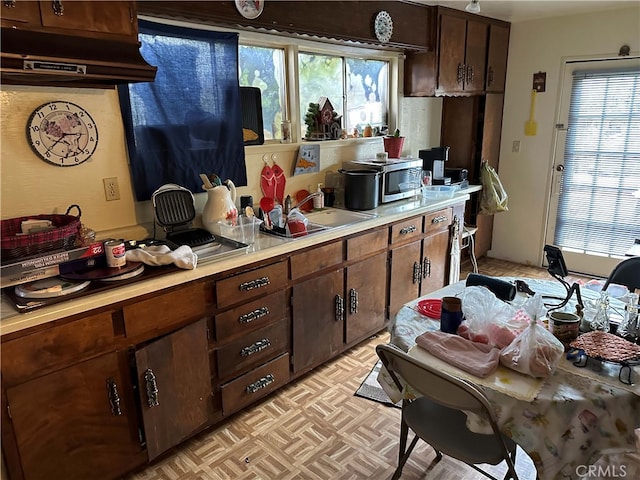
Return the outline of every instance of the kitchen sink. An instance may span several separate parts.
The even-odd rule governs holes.
[[[265,234],[272,235],[284,238],[302,238],[305,236],[316,233],[328,230],[331,227],[309,221],[306,226],[306,235],[294,235],[284,228],[274,227],[272,229],[268,229],[262,225],[260,227],[260,232]]]
[[[375,218],[378,215],[355,211],[332,208],[325,208],[325,209],[304,214],[309,221],[326,227],[338,227],[350,225]]]

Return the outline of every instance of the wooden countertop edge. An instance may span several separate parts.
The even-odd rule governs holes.
[[[335,228],[300,239],[290,240],[280,238],[276,245],[272,238],[264,244],[272,244],[260,249],[259,240],[255,244],[256,250],[232,255],[218,260],[203,263],[193,270],[183,270],[129,284],[123,287],[81,297],[24,313],[17,312],[8,299],[3,296],[0,323],[0,336],[12,333],[66,317],[106,306],[203,278],[254,263],[289,254],[317,244],[339,239],[367,230],[464,202],[470,198],[469,194],[481,190],[481,186],[469,186],[449,199],[431,202],[425,202],[413,200],[399,201],[383,205],[367,213],[376,213],[377,217],[351,225]]]

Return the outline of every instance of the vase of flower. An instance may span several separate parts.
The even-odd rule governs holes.
[[[400,136],[399,129],[396,129],[394,135],[388,135],[383,138],[384,146],[384,151],[388,153],[388,158],[400,158],[404,142],[404,137]]]

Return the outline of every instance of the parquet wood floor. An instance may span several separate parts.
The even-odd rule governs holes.
[[[368,340],[271,395],[258,404],[235,415],[224,425],[202,433],[184,443],[144,470],[129,476],[127,480],[255,480],[299,480],[336,480],[389,479],[397,463],[400,410],[353,395],[376,362],[375,345],[389,342],[388,333],[383,333]],[[403,471],[402,479],[475,480],[486,478],[466,465],[446,457],[436,464],[434,449],[420,441]],[[524,277],[548,278],[547,270],[484,258],[479,260],[479,272],[488,275],[510,275]],[[535,475],[527,457],[521,454],[518,468],[522,480],[533,480]],[[501,479],[506,471],[505,466],[490,466],[486,469]],[[461,277],[465,279],[470,267],[463,265]]]

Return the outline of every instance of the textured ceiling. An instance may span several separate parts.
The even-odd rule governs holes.
[[[509,1],[499,0],[479,0],[481,10],[480,15],[508,21],[513,23],[536,19],[567,15],[630,7],[638,4],[638,0],[534,0],[513,0]],[[429,5],[440,5],[463,10],[469,2],[465,0],[433,1],[426,0],[417,0],[421,3]],[[640,29],[640,16],[639,18],[639,31]]]

